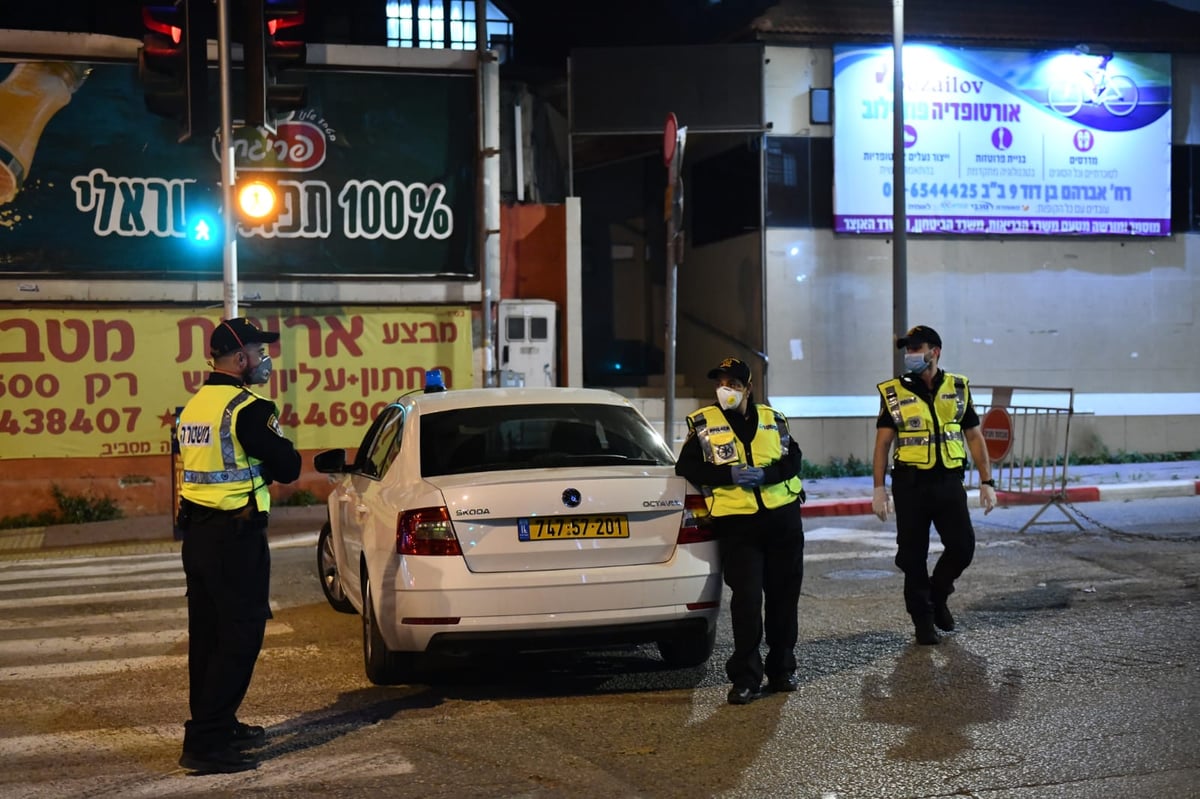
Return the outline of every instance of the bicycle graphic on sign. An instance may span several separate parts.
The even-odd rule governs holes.
[[[1104,57],[1096,68],[1082,70],[1080,75],[1051,84],[1047,94],[1047,103],[1051,108],[1065,116],[1074,116],[1086,105],[1103,107],[1112,115],[1122,117],[1129,115],[1137,108],[1139,97],[1138,87],[1130,77],[1119,74],[1108,75],[1107,66],[1110,57]]]

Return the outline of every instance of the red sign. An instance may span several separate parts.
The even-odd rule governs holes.
[[[664,165],[669,168],[675,154],[677,146],[678,123],[674,112],[669,112],[666,118],[664,126],[663,154],[664,158]]]
[[[990,462],[999,462],[1007,456],[1011,448],[1013,433],[1013,426],[1010,414],[1004,408],[992,408],[984,416],[981,424],[981,428]]]

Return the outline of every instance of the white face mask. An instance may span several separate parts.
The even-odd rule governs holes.
[[[743,399],[743,392],[734,389],[726,386],[721,386],[716,389],[716,394],[719,407],[726,410],[731,410],[739,407]]]

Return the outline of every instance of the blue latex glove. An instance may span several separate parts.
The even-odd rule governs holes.
[[[734,483],[744,488],[753,488],[761,485],[764,480],[764,469],[756,467],[735,465],[731,467],[732,476]]]

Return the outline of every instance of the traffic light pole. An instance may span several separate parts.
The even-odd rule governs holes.
[[[218,16],[217,37],[219,68],[219,80],[221,127],[220,139],[221,147],[222,203],[224,239],[223,244],[223,276],[224,318],[230,319],[238,317],[238,280],[236,247],[237,243],[237,224],[233,207],[234,189],[236,176],[235,153],[232,134],[231,83],[231,52],[229,0],[217,0]]]

